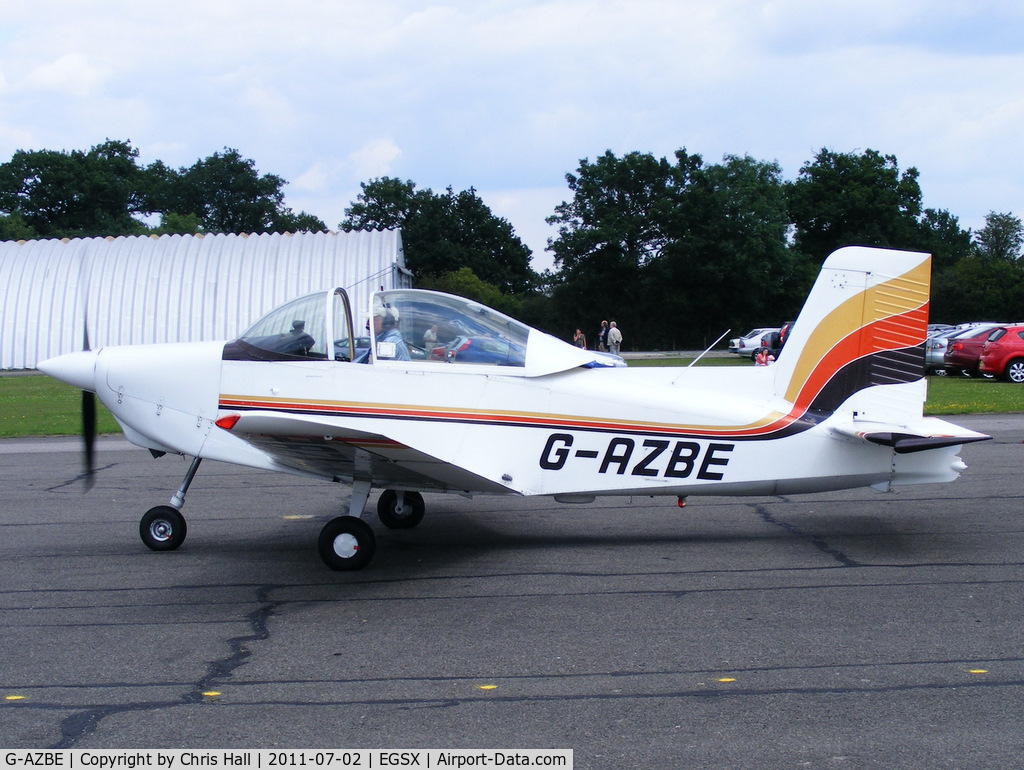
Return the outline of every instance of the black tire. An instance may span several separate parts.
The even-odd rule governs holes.
[[[1024,384],[1024,359],[1018,358],[1010,361],[1007,366],[1004,373],[1006,380],[1018,384]]]
[[[425,504],[422,497],[418,492],[408,491],[404,492],[404,502],[400,510],[398,503],[398,494],[393,490],[388,489],[383,492],[378,500],[377,511],[380,521],[387,527],[391,529],[410,529],[415,527],[422,521],[425,511]]]
[[[321,558],[328,567],[337,571],[350,571],[362,569],[370,562],[374,554],[376,545],[376,537],[369,525],[357,517],[345,515],[331,520],[322,528],[318,541],[318,548]]]
[[[169,551],[177,549],[184,541],[187,533],[187,527],[185,519],[178,509],[166,505],[155,507],[146,512],[140,521],[139,530],[141,539],[147,547],[155,551]]]
[[[965,375],[977,378],[987,379],[991,380],[995,378],[995,375],[987,372],[981,372],[980,367],[980,363],[976,364],[971,372],[964,370]]]

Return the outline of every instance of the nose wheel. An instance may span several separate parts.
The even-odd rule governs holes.
[[[170,506],[163,505],[152,508],[142,517],[139,527],[140,536],[145,545],[155,551],[169,551],[178,548],[185,540],[187,529],[185,518],[177,509]]]

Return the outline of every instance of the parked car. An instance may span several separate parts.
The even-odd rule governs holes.
[[[1024,325],[1000,326],[991,331],[983,347],[979,362],[979,371],[997,376],[1018,384],[1024,384]]]
[[[761,340],[764,335],[771,332],[779,332],[779,327],[765,327],[754,329],[746,334],[730,340],[728,347],[729,352],[735,353],[742,356],[748,356],[752,358],[756,352],[761,346]]]
[[[777,358],[783,347],[793,327],[794,321],[787,321],[778,331],[771,331],[761,337],[761,348],[767,348],[773,357]]]
[[[936,331],[929,331],[926,338],[925,347],[926,374],[946,375],[945,353],[950,339],[966,332],[980,324],[974,322],[961,324],[950,329],[940,329]]]
[[[950,336],[963,330],[941,330],[928,332],[925,343],[925,354],[926,374],[946,375],[944,355]]]
[[[979,376],[979,361],[982,349],[993,329],[1001,325],[996,323],[986,323],[966,329],[954,334],[948,338],[946,350],[943,357],[947,374],[961,374],[965,376]]]

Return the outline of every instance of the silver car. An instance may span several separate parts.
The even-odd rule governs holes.
[[[747,356],[752,358],[761,345],[761,339],[766,333],[779,331],[779,327],[765,327],[763,328],[757,328],[740,337],[731,339],[728,348],[729,352],[735,353],[742,356]]]

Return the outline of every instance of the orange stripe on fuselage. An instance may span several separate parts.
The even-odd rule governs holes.
[[[302,400],[294,400],[279,398],[255,398],[237,395],[223,394],[219,397],[221,410],[242,409],[254,409],[289,413],[401,419],[425,419],[455,422],[473,422],[486,424],[529,427],[575,429],[647,434],[669,434],[690,436],[735,437],[764,434],[788,425],[796,418],[772,411],[756,422],[740,426],[700,426],[671,423],[610,420],[579,415],[562,415],[525,412],[432,408],[378,403]]]

